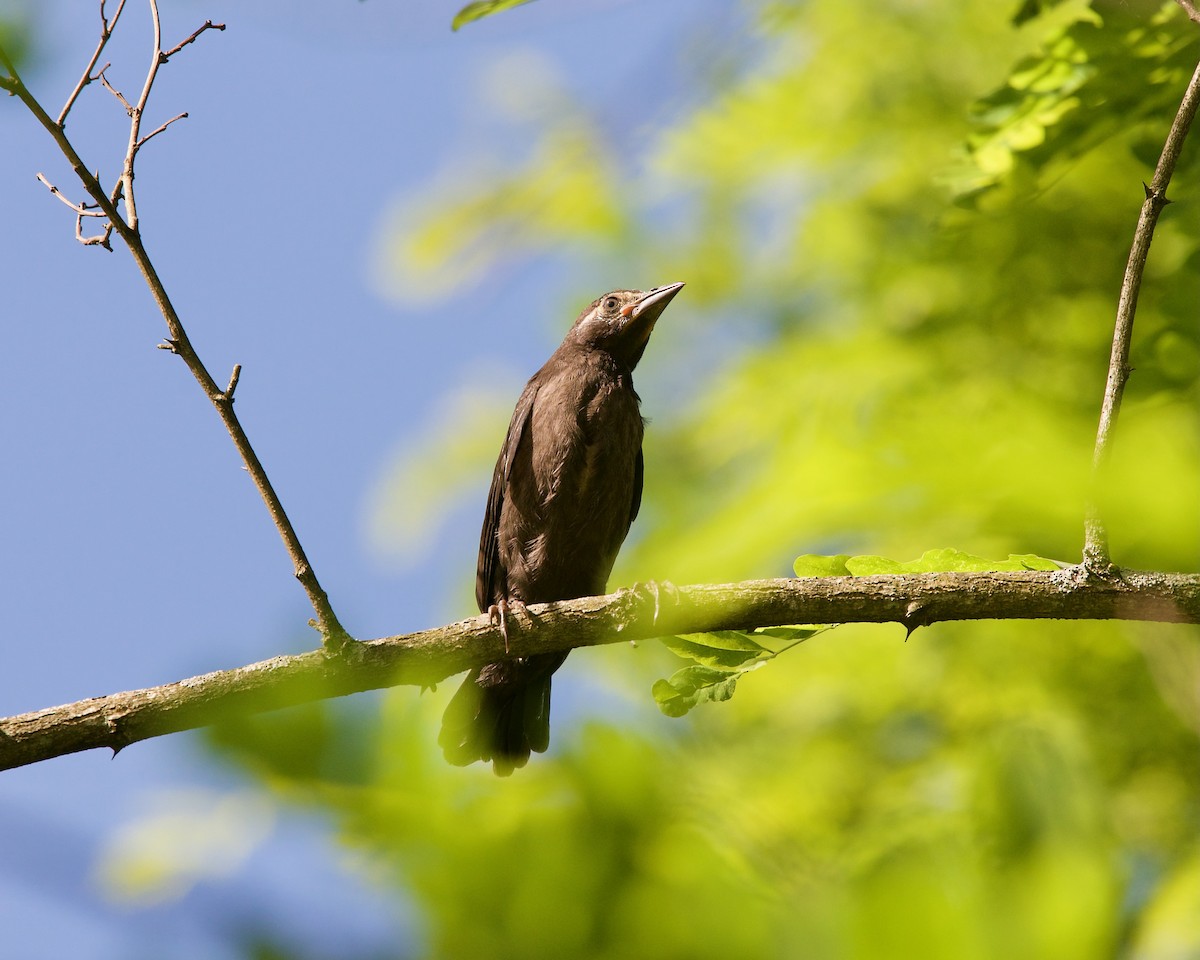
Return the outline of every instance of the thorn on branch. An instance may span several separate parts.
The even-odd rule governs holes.
[[[916,629],[923,626],[928,626],[932,619],[927,609],[927,605],[920,601],[913,601],[906,606],[903,623],[906,628],[905,642],[909,639]]]
[[[177,340],[169,338],[165,338],[163,342],[156,345],[156,348],[162,350],[166,350],[176,355],[179,353]]]
[[[1155,190],[1153,186],[1147,184],[1143,181],[1145,199],[1151,201],[1159,211],[1163,208],[1173,202],[1165,196],[1165,193],[1161,193]]]

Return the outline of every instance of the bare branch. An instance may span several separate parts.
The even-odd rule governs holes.
[[[206,31],[212,29],[223,31],[227,28],[224,23],[219,24],[215,24],[210,20],[206,20],[204,24],[184,40],[179,43],[169,50],[160,54],[161,62],[165,63],[169,58],[177,53],[186,46],[196,41],[199,36]]]
[[[97,77],[105,88],[121,103],[127,115],[132,116],[133,111],[133,107],[119,90],[116,89],[108,80],[105,73],[111,64],[107,64],[98,72]]]
[[[223,393],[223,397],[226,401],[231,403],[234,398],[234,393],[240,378],[242,368],[240,364],[235,364],[232,370],[231,376],[226,389]]]
[[[76,86],[69,96],[56,121],[59,128],[64,127],[68,115],[72,107],[84,88],[99,77],[91,75],[91,73],[113,32],[124,8],[126,0],[120,1],[111,21],[106,18],[105,9],[105,0],[100,1],[101,35],[96,48],[88,64],[85,68]]]
[[[130,138],[123,171],[111,193],[106,193],[97,176],[89,171],[62,127],[51,118],[23,81],[5,51],[0,47],[0,62],[9,76],[0,77],[0,86],[19,98],[54,141],[108,221],[103,238],[84,241],[108,246],[108,236],[113,229],[128,247],[168,327],[169,335],[164,345],[181,358],[216,409],[265,504],[292,560],[294,574],[304,589],[316,614],[315,623],[328,650],[337,651],[353,642],[334,611],[309,562],[289,517],[234,411],[234,407],[199,358],[145,248],[137,227],[133,188],[133,166],[139,142],[140,119],[157,70],[161,48],[157,1],[150,0],[155,36],[155,53],[138,103],[131,108]],[[116,204],[123,199],[129,219],[122,216]]]
[[[112,253],[111,239],[112,225],[106,222],[103,230],[100,234],[89,236],[83,234],[83,216],[77,216],[75,234],[77,241],[86,246],[91,245],[98,245]]]
[[[1144,185],[1145,195],[1121,287],[1106,385],[1099,422],[1092,464],[1091,489],[1085,522],[1084,564],[1093,572],[1106,572],[1112,565],[1107,532],[1098,503],[1101,482],[1111,455],[1113,436],[1130,370],[1129,361],[1133,324],[1144,270],[1157,220],[1163,208],[1169,203],[1166,192],[1200,100],[1200,64],[1198,64],[1184,95],[1163,148],[1151,184]]]
[[[77,241],[84,245],[100,245],[111,252],[110,240],[112,229],[111,223],[106,223],[101,234],[90,236],[83,235],[83,224],[84,218],[104,218],[108,216],[96,205],[84,203],[76,204],[66,198],[64,194],[42,174],[38,173],[36,178],[47,187],[49,191],[76,214],[76,225],[75,234]]]
[[[177,121],[188,117],[188,112],[183,112],[165,122],[150,133],[140,139],[137,144],[138,149],[145,145],[149,140],[166,130],[169,126]]]
[[[1200,623],[1200,575],[1125,572],[1118,578],[1097,578],[1078,567],[1051,572],[935,573],[917,575],[788,579],[682,587],[664,592],[640,586],[605,596],[529,606],[528,616],[509,621],[511,656],[529,656],[581,647],[678,634],[803,623],[896,622],[911,628],[942,621],[986,619],[1113,619]],[[100,697],[0,720],[0,770],[97,747],[116,750],[145,739],[268,710],[400,684],[430,686],[460,671],[505,658],[505,639],[484,615],[435,629],[355,644],[340,658],[319,650],[198,676],[167,685]]]
[[[170,120],[144,137],[140,136],[141,123],[160,65],[166,63],[168,59],[208,29],[225,30],[224,24],[214,24],[209,20],[186,39],[168,52],[163,52],[161,38],[161,20],[157,0],[149,0],[153,32],[154,50],[141,93],[136,104],[129,108],[130,124],[129,138],[121,180],[123,184],[125,205],[131,230],[138,231],[138,217],[133,184],[137,154],[143,145],[175,121],[187,117],[184,113]]]
[[[37,173],[36,178],[45,185],[54,196],[76,213],[80,217],[105,217],[104,212],[95,205],[91,205],[84,203],[78,205],[66,198],[64,194],[41,173]]]

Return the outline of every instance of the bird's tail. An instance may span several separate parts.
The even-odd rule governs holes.
[[[549,743],[550,694],[552,674],[565,660],[566,652],[500,661],[471,671],[447,706],[438,740],[447,761],[454,765],[465,766],[478,760],[491,761],[496,775],[506,776],[527,763],[531,752],[545,752]]]

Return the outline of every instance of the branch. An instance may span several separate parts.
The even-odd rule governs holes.
[[[97,77],[91,73],[113,32],[124,8],[126,0],[120,0],[110,22],[105,15],[105,0],[100,1],[101,35],[96,48],[80,79],[66,101],[55,123],[61,128],[64,127],[68,115],[72,107],[84,88],[90,83],[103,76],[103,69]]]
[[[166,121],[157,128],[137,141],[137,148],[139,149],[146,144],[149,140],[165,131],[170,125],[182,119],[188,118],[189,114],[185,111]]]
[[[1145,195],[1123,279],[1118,306],[1109,368],[1094,450],[1090,492],[1085,521],[1084,563],[1091,572],[1107,573],[1112,566],[1107,529],[1102,519],[1098,502],[1101,480],[1110,459],[1113,435],[1130,369],[1129,358],[1134,318],[1144,270],[1155,227],[1161,211],[1169,202],[1166,192],[1200,100],[1200,64],[1198,64],[1184,95],[1164,145],[1151,184],[1144,185]]]
[[[77,237],[83,242],[108,246],[109,232],[114,230],[127,245],[168,327],[169,337],[163,345],[181,358],[216,409],[263,500],[293,562],[294,573],[304,589],[316,614],[314,623],[329,650],[338,651],[352,640],[338,619],[309,562],[298,537],[232,406],[236,377],[225,391],[220,388],[199,358],[143,244],[138,226],[133,191],[134,162],[139,148],[175,120],[171,120],[146,136],[140,137],[140,121],[160,63],[208,29],[224,29],[224,25],[212,25],[211,20],[166,55],[162,50],[157,0],[150,0],[155,49],[140,97],[134,106],[121,98],[131,114],[130,133],[123,172],[111,194],[106,193],[97,176],[90,173],[60,124],[53,120],[23,82],[12,61],[0,47],[0,64],[8,75],[0,77],[0,86],[20,99],[55,142],[108,222],[102,237],[83,238],[77,225]],[[122,216],[116,205],[122,199],[129,214],[128,220]],[[81,219],[84,205],[69,204]]]
[[[35,177],[49,189],[50,193],[76,213],[78,217],[104,217],[105,213],[93,205],[83,204],[76,204],[71,201],[54,185],[42,174],[38,173]]]
[[[204,24],[196,30],[184,40],[177,44],[169,50],[160,54],[161,62],[166,62],[171,57],[182,50],[186,46],[196,41],[199,36],[207,30],[214,29],[223,32],[226,28],[225,24],[216,24],[211,20],[206,20]]]
[[[513,617],[509,623],[511,656],[524,656],[666,635],[805,623],[898,622],[911,629],[941,621],[993,619],[1110,619],[1200,623],[1200,575],[1122,571],[1119,578],[1096,578],[1077,567],[1051,572],[933,573],[920,575],[784,579],[660,589],[642,585],[605,596],[529,606],[529,617]],[[116,751],[134,742],[245,715],[368,690],[405,684],[430,686],[460,671],[505,657],[505,639],[484,615],[430,630],[355,644],[344,657],[332,657],[322,650],[274,659],[156,687],[100,697],[0,720],[0,770],[104,746]]]

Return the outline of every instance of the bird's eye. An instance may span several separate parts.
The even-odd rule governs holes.
[[[619,300],[615,297],[609,297],[604,300],[603,307],[607,313],[612,313],[616,311],[619,305]]]

